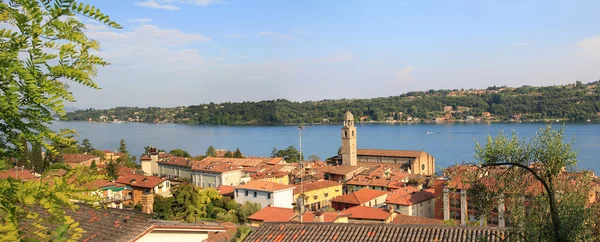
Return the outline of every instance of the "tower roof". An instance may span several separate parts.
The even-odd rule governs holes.
[[[344,120],[354,120],[353,114],[349,111],[347,111],[344,116]]]

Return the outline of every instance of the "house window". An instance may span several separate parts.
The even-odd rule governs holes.
[[[324,197],[328,197],[328,193],[324,193]]]
[[[236,189],[236,197],[239,197],[239,190]]]
[[[253,197],[257,197],[257,192],[254,192],[253,195]]]
[[[354,135],[354,131],[352,131],[352,137],[354,137],[355,133]]]
[[[271,193],[268,193],[267,195],[267,199],[271,199]],[[256,193],[255,192],[255,194],[256,194]]]
[[[421,170],[425,170],[425,164],[422,164],[421,168],[423,169]]]
[[[346,130],[345,132],[345,136],[347,139],[348,135],[348,132]]]
[[[377,199],[375,199],[375,206],[377,206]]]
[[[245,196],[248,196],[248,191],[245,191]]]
[[[369,203],[369,207],[373,206],[372,205],[370,200]]]

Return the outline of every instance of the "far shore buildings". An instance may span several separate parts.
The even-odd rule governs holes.
[[[399,167],[412,174],[431,175],[435,174],[435,158],[428,153],[423,151],[409,150],[390,150],[368,149],[357,149],[357,131],[354,125],[354,116],[348,111],[344,116],[344,123],[342,129],[342,145],[338,151],[338,155],[329,159],[328,162],[335,165],[360,166],[377,166],[382,164]]]

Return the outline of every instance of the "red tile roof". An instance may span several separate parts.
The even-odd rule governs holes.
[[[375,242],[394,241],[428,241],[451,242],[482,241],[496,242],[505,241],[505,238],[509,236],[509,230],[489,227],[468,227],[429,225],[425,226],[421,225],[405,225],[378,223],[308,223],[301,224],[290,222],[282,223],[275,222],[273,223],[264,223],[256,230],[249,234],[244,241],[255,242],[267,242],[286,241],[303,242],[326,241],[371,241]]]
[[[415,216],[410,216],[401,214],[397,214],[393,221],[392,220],[391,224],[403,224],[424,225],[444,225],[444,220],[439,219],[427,218]]]
[[[229,194],[233,194],[234,192],[234,186],[220,185],[217,190],[219,191],[219,194],[224,195]]]
[[[276,171],[278,172],[264,172],[251,174],[250,177],[254,179],[262,179],[276,177],[282,177],[288,175],[288,173],[286,172]]]
[[[335,166],[337,167],[332,167],[327,173],[339,175],[346,175],[355,171],[364,169],[364,168],[357,166]]]
[[[397,204],[407,206],[420,203],[427,200],[434,199],[435,197],[434,193],[429,191],[419,191],[414,193],[406,194],[390,194],[386,200],[386,203],[393,204]]]
[[[165,180],[158,177],[141,175],[132,174],[129,174],[121,176],[114,182],[127,185],[134,187],[150,188],[151,189],[157,186]]]
[[[112,187],[110,186],[117,187],[124,187],[125,185],[105,180],[96,180],[85,184],[85,186],[86,188],[91,189],[100,189],[106,187]]]
[[[5,179],[9,177],[17,179],[16,178],[18,177],[18,179],[23,180],[30,180],[36,178],[33,174],[33,171],[29,170],[22,170],[10,169],[12,170],[0,171],[0,179]]]
[[[269,161],[266,163],[270,165],[275,165],[281,162],[281,160],[282,162],[284,158],[280,157],[276,157],[274,158],[273,158]]]
[[[236,187],[236,188],[252,190],[267,191],[276,191],[294,188],[294,186],[281,184],[272,182],[264,181],[259,181],[253,180],[247,183]]]
[[[289,208],[284,208],[274,207],[268,206],[251,215],[248,219],[257,221],[266,222],[285,222],[294,221],[298,222],[299,220],[294,213],[293,209]],[[321,212],[324,217],[324,222],[333,222],[341,215],[337,212]],[[314,212],[306,211],[302,216],[303,222],[314,222],[315,214]]]
[[[140,160],[151,160],[151,157],[147,155],[143,155],[145,156],[140,157]]]
[[[397,157],[409,157],[413,158],[415,157],[419,157],[424,151],[402,150],[389,150],[369,149],[357,149],[357,155],[360,156],[376,156]]]
[[[220,173],[237,170],[240,170],[240,167],[235,165],[229,164],[220,164],[216,163],[218,164],[195,164],[191,167],[193,171],[198,171],[211,172]]]
[[[342,183],[334,182],[335,181],[321,180],[323,181],[307,182],[303,183],[302,186],[303,191],[306,192],[321,189],[337,186],[340,186],[340,189],[343,184]],[[301,185],[297,184],[294,189],[294,194],[300,194],[301,192]]]
[[[353,193],[340,196],[336,197],[331,200],[332,202],[336,202],[343,203],[359,205],[367,202],[372,200],[376,198],[387,194],[387,192],[383,191],[375,190],[367,188],[364,188],[360,190]]]
[[[100,157],[92,155],[86,154],[63,154],[63,158],[65,163],[79,163],[87,161],[93,159],[99,159]]]
[[[288,222],[294,217],[294,213],[293,209],[289,208],[283,208],[267,206],[263,208],[257,212],[248,217],[249,220],[253,220],[267,222]]]
[[[376,208],[364,206],[356,206],[343,210],[342,212],[350,215],[348,215],[349,219],[378,220],[383,220],[381,221],[388,219],[392,214],[388,211],[384,209],[380,208]]]
[[[215,162],[229,164],[247,167],[248,166],[252,166],[250,167],[256,166],[262,163],[264,164],[271,159],[270,157],[256,158],[233,158],[213,157],[208,157],[202,160],[203,163],[211,163]]]

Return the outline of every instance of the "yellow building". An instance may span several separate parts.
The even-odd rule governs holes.
[[[297,201],[298,197],[303,193],[305,198],[304,202],[306,208],[313,210],[317,210],[331,205],[331,199],[338,196],[341,196],[343,191],[343,184],[338,182],[323,180],[324,181],[319,181],[295,185],[294,194],[294,201]]]
[[[284,172],[276,171],[278,172],[267,172],[257,173],[250,175],[250,176],[253,180],[264,181],[272,182],[287,185],[289,185],[289,178],[288,173]]]

